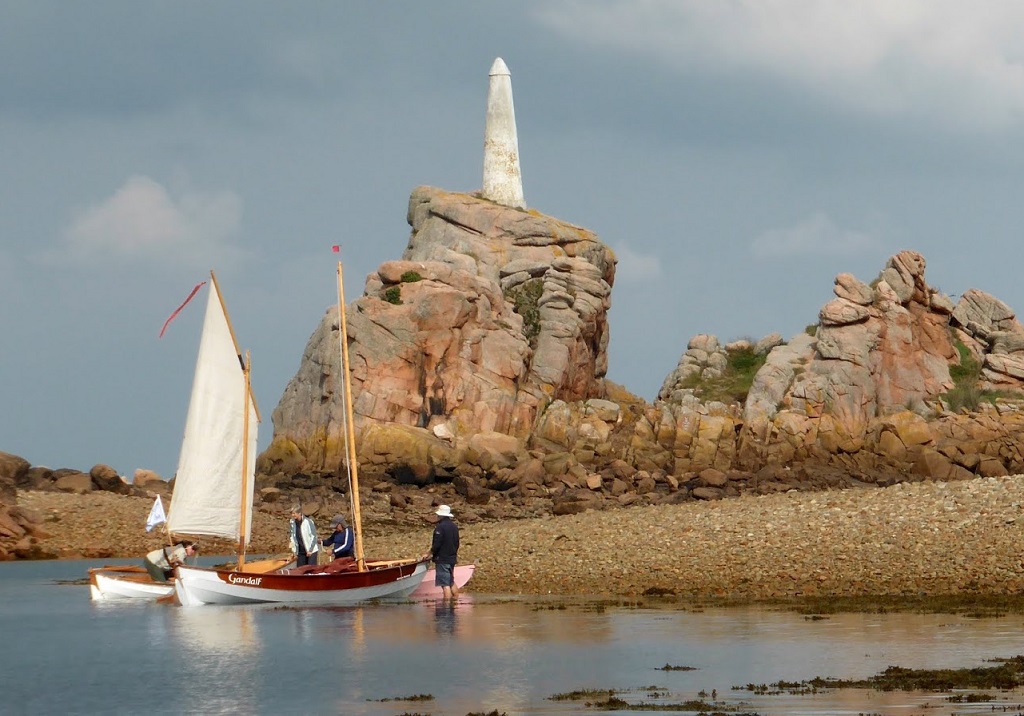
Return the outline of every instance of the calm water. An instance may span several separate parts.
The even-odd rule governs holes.
[[[591,603],[472,594],[454,608],[430,602],[316,609],[213,607],[190,609],[154,604],[93,604],[86,586],[61,584],[60,580],[77,580],[99,562],[0,563],[0,714],[234,714],[343,714],[379,716],[409,713],[456,716],[495,710],[509,714],[588,714],[582,702],[550,701],[551,695],[589,688],[617,688],[630,703],[653,699],[643,688],[658,685],[665,703],[680,703],[716,689],[718,705],[761,714],[946,714],[991,713],[992,703],[951,707],[936,695],[847,691],[810,696],[755,696],[731,686],[826,676],[856,678],[871,676],[889,665],[923,668],[983,666],[990,657],[1024,654],[1024,625],[1020,616],[973,620],[945,615],[842,615],[814,622],[796,614],[757,609],[696,611],[596,607]],[[1020,694],[1002,694],[999,707],[1019,703]],[[692,671],[659,671],[665,665],[695,667]],[[400,699],[422,694],[435,697],[425,702]]]

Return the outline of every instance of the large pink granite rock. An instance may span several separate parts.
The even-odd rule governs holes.
[[[607,368],[608,312],[616,258],[592,232],[535,212],[501,206],[470,195],[420,186],[410,197],[408,219],[413,231],[401,260],[386,262],[367,278],[363,295],[346,307],[356,429],[361,435],[370,424],[392,423],[421,429],[443,440],[458,442],[475,433],[494,431],[525,441],[539,407],[555,399],[574,401],[603,396]],[[333,470],[343,456],[341,384],[338,317],[331,307],[310,338],[298,370],[273,413],[274,439],[260,461],[260,472]],[[374,460],[361,447],[361,459]]]

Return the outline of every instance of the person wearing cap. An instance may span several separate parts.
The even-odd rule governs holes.
[[[188,540],[184,540],[175,544],[151,551],[144,559],[144,564],[149,574],[155,581],[166,582],[174,575],[174,568],[185,562],[186,558],[196,555],[198,548],[198,544]]]
[[[453,520],[450,505],[440,505],[434,513],[440,518],[436,525],[432,536],[431,558],[435,565],[435,585],[442,588],[443,598],[450,599],[458,595],[458,589],[454,581],[454,570],[457,560],[457,555],[459,547],[459,529]]]
[[[331,535],[322,541],[323,547],[332,546],[333,559],[337,559],[347,557],[352,557],[354,550],[354,536],[352,528],[346,526],[343,516],[339,514],[333,517],[331,523],[334,530]]]
[[[301,503],[296,503],[292,508],[289,524],[289,539],[291,551],[296,557],[296,565],[299,567],[318,564],[320,541],[317,535],[315,526],[312,518],[303,514]]]

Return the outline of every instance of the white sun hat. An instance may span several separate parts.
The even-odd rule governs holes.
[[[435,513],[437,516],[444,517],[452,517],[452,513],[451,509],[449,505],[440,505],[437,509]]]

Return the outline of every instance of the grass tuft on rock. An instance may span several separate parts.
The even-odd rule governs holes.
[[[982,365],[963,342],[954,336],[954,344],[958,352],[959,362],[950,366],[950,376],[955,386],[939,397],[952,412],[975,412],[983,402],[994,404],[1000,399],[1020,400],[1022,396],[1018,393],[1003,391],[983,390],[981,386]]]
[[[543,294],[543,279],[530,279],[506,291],[505,298],[513,304],[514,311],[522,317],[524,337],[528,340],[531,346],[535,348],[535,342],[540,330],[539,300]]]
[[[765,363],[767,356],[763,354],[756,354],[752,348],[726,349],[728,359],[727,366],[720,377],[704,378],[695,373],[682,382],[682,387],[693,390],[695,396],[705,402],[716,401],[727,403],[737,402],[741,404],[745,402],[757,372]]]
[[[387,288],[384,294],[384,300],[394,305],[401,305],[402,303],[400,286],[397,285]]]

